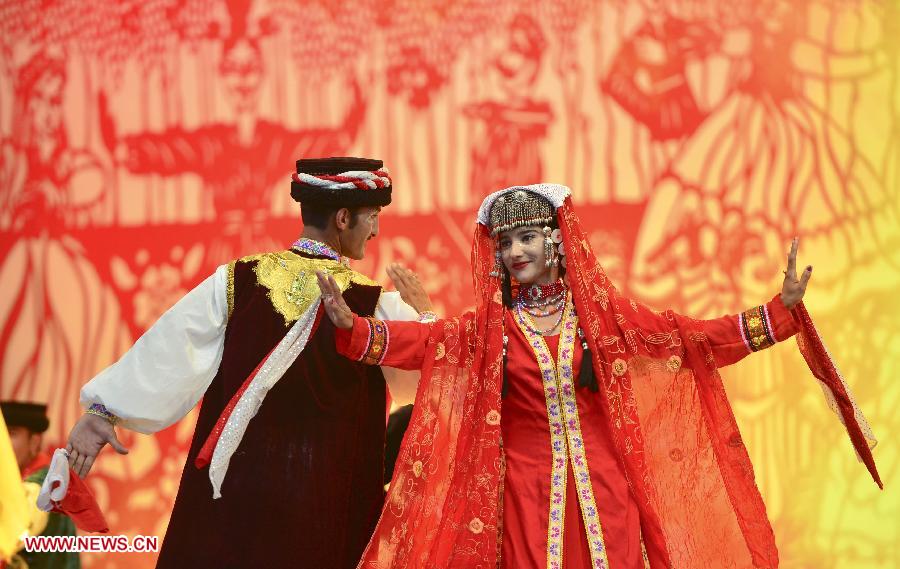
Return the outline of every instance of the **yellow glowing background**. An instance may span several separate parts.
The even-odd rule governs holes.
[[[523,3],[504,0],[313,2],[295,0],[122,0],[103,2],[4,0],[0,13],[0,397],[49,402],[52,422],[46,445],[59,445],[78,416],[77,389],[121,354],[164,310],[223,262],[240,255],[287,246],[300,230],[298,208],[287,193],[294,158],[324,155],[365,155],[384,159],[395,180],[394,202],[382,216],[382,230],[357,268],[384,281],[386,263],[403,260],[421,275],[443,314],[456,314],[471,303],[467,254],[475,207],[487,192],[507,185],[548,181],[568,184],[608,273],[627,294],[698,317],[718,316],[764,302],[777,292],[791,236],[801,236],[799,263],[815,266],[806,303],[880,442],[874,452],[886,489],[880,492],[868,476],[792,343],[753,356],[723,374],[774,527],[783,567],[891,568],[900,566],[900,457],[892,435],[900,426],[900,22],[897,0],[790,1],[588,0]],[[130,456],[104,455],[89,478],[115,533],[163,535],[193,428],[194,413],[155,437],[125,435]],[[153,567],[152,554],[83,554],[86,568]]]

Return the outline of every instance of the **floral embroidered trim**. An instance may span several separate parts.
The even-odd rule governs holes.
[[[502,434],[499,441],[500,451],[500,463],[499,482],[497,490],[498,494],[497,509],[498,513],[497,520],[496,559],[498,568],[502,559],[503,539],[504,502],[506,467],[506,461],[505,450],[503,446]]]
[[[113,425],[117,424],[120,419],[115,415],[107,410],[104,405],[98,403],[94,403],[85,411],[86,413],[98,416],[103,418]]]
[[[309,254],[328,258],[337,261],[342,261],[341,255],[328,245],[319,241],[307,238],[300,238],[291,245],[291,249]]]
[[[775,335],[775,329],[772,323],[771,318],[769,314],[767,305],[763,305],[762,307],[765,317],[765,321],[768,325],[769,334],[773,342],[777,343],[778,341]]]
[[[550,506],[548,516],[547,549],[547,569],[558,569],[562,567],[564,521],[568,454],[561,405],[559,401],[557,373],[544,338],[523,324],[519,318],[515,320],[525,335],[535,354],[541,373],[550,428],[552,458],[550,488]],[[560,350],[563,344],[560,340]]]
[[[602,535],[602,529],[591,484],[589,471],[578,414],[574,388],[573,363],[577,324],[577,318],[573,304],[569,301],[565,310],[559,346],[558,360],[555,368],[544,338],[519,322],[518,323],[533,349],[541,372],[550,425],[552,460],[550,502],[547,549],[547,569],[558,569],[562,567],[562,552],[567,471],[567,463],[571,460],[577,490],[591,555],[593,567],[605,569],[609,567]]]
[[[770,347],[776,343],[771,331],[771,324],[764,306],[758,306],[745,311],[739,315],[739,324],[741,328],[742,337],[750,351],[759,351]]]
[[[383,359],[389,343],[389,330],[383,321],[366,316],[365,320],[369,328],[369,335],[366,348],[360,360],[363,363],[369,365],[379,365]]]
[[[571,461],[592,561],[592,566],[597,569],[608,569],[609,565],[602,533],[602,527],[590,478],[590,471],[584,444],[575,394],[573,366],[575,339],[578,327],[578,319],[575,312],[574,305],[570,305],[560,338],[560,351],[558,365],[558,378],[560,386],[560,395],[563,405]]]

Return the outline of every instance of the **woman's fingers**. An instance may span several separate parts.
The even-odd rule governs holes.
[[[398,288],[409,288],[418,285],[418,277],[414,272],[400,264],[396,263],[391,265],[391,271],[389,274],[392,280]]]
[[[813,268],[811,265],[807,266],[802,275],[800,281],[801,290],[805,291],[808,283],[811,277],[812,272]]]
[[[340,311],[337,305],[330,276],[321,271],[317,271],[316,276],[317,276],[318,284],[322,294],[322,301],[327,315],[332,322],[336,324],[340,316]]]
[[[400,265],[393,263],[388,266],[388,274],[395,286],[399,289],[406,286],[406,276],[402,271]]]
[[[799,238],[795,237],[792,241],[790,252],[789,252],[787,261],[787,269],[786,276],[791,278],[797,281],[796,268],[796,260],[799,244]]]
[[[343,298],[341,290],[333,275],[324,273],[318,270],[316,274],[322,295],[322,302],[329,318],[337,327],[344,328],[351,328],[353,324],[353,313]]]
[[[330,283],[325,278],[323,271],[317,271],[316,274],[318,285],[323,296],[329,294],[330,287]]]
[[[326,301],[329,297],[333,297],[336,295],[340,296],[340,289],[334,280],[333,276],[322,271],[317,271],[316,274],[319,287],[323,296]]]
[[[342,293],[339,286],[336,281],[333,275],[329,274],[328,277],[329,282],[332,296],[331,295],[331,300],[338,309],[345,310],[349,310],[343,298]]]

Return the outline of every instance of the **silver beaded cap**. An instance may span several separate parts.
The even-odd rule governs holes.
[[[519,189],[505,194],[497,198],[491,207],[489,216],[490,220],[490,232],[493,237],[501,232],[520,227],[527,226],[545,225],[551,223],[554,218],[554,209],[550,202],[545,198],[535,193],[523,189]]]

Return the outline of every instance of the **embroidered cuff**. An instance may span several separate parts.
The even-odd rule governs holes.
[[[431,311],[422,311],[419,315],[416,322],[425,323],[431,323],[435,322],[438,318],[436,313]]]
[[[119,422],[119,418],[105,408],[105,406],[99,403],[93,403],[85,412],[88,414],[96,415],[101,417],[105,419],[110,423],[114,425]]]
[[[762,350],[770,347],[776,343],[772,330],[772,326],[766,306],[758,306],[742,312],[739,317],[739,325],[742,339],[749,350],[754,352]]]
[[[776,342],[783,341],[795,335],[799,330],[798,324],[795,320],[793,311],[786,308],[779,293],[768,303],[765,308],[769,323],[772,336]]]
[[[360,362],[370,365],[379,365],[384,358],[389,342],[389,330],[383,321],[369,317],[364,318],[368,328],[368,340]]]

